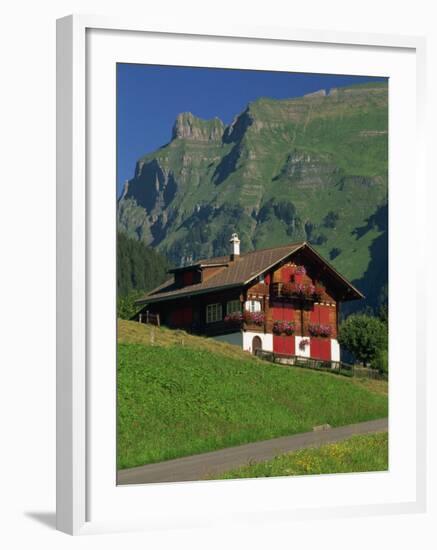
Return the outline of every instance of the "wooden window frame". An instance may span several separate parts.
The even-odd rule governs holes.
[[[239,299],[233,299],[235,300],[231,300],[226,303],[226,314],[228,315],[237,312],[241,312],[241,303]],[[239,306],[234,308],[233,305],[234,305]],[[232,305],[230,308],[231,303]]]
[[[220,303],[214,303],[212,304],[208,304],[206,307],[206,323],[208,324],[221,321],[223,318],[222,304]],[[215,312],[213,316],[211,312]]]
[[[246,311],[253,313],[262,312],[263,310],[261,301],[257,299],[247,299],[244,305],[245,312]],[[259,309],[257,310],[252,308],[251,304],[253,304],[254,303],[258,303],[259,305]]]

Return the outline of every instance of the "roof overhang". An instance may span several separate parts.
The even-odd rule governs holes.
[[[361,299],[365,298],[364,294],[363,294],[347,279],[336,270],[327,260],[312,247],[309,243],[305,242],[301,247],[308,249],[330,272],[334,277],[347,287],[347,292],[350,296],[346,298],[348,300]]]
[[[267,271],[271,269],[289,257],[292,256],[300,250],[307,249],[328,269],[333,276],[339,280],[342,284],[346,286],[348,295],[344,301],[348,300],[361,299],[366,298],[363,294],[343,276],[322,256],[307,242],[304,242],[292,251],[287,253],[281,258],[277,260],[269,266],[264,268],[255,274],[251,276],[248,280],[244,282],[244,286],[251,283],[255,279]]]
[[[160,297],[158,296],[136,300],[134,304],[141,305],[147,305],[145,304],[160,302],[172,300],[176,300],[180,298],[184,298],[208,293],[213,293],[218,291],[225,290],[232,288],[239,288],[244,286],[243,283],[233,283],[231,284],[197,290],[193,290],[182,293],[178,293],[177,295],[164,296]]]

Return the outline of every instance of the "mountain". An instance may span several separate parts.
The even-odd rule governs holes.
[[[368,305],[375,307],[385,298],[387,282],[388,116],[388,89],[386,83],[369,83],[283,100],[260,98],[253,102],[226,127],[218,118],[202,120],[190,113],[180,113],[174,124],[171,141],[156,151],[145,155],[137,161],[134,177],[127,182],[118,203],[119,230],[164,254],[175,266],[201,258],[228,254],[228,239],[233,231],[239,234],[243,251],[279,245],[297,240],[308,240],[345,275],[368,292]]]

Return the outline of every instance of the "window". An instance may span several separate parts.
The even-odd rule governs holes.
[[[258,278],[259,283],[263,284],[265,283],[265,279],[264,275],[260,275]]]
[[[256,300],[249,300],[245,302],[245,307],[246,311],[253,312],[260,312],[261,310],[261,302],[260,302]]]
[[[206,309],[206,322],[209,323],[216,322],[222,320],[222,306],[219,302],[214,304],[209,304]]]
[[[240,300],[232,300],[227,302],[226,311],[227,315],[229,315],[236,312],[240,312],[241,310]]]

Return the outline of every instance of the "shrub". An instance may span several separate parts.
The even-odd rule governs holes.
[[[119,318],[128,320],[133,318],[141,309],[144,306],[139,306],[135,304],[135,301],[143,296],[146,293],[136,290],[130,292],[126,295],[117,297],[117,317]]]
[[[341,323],[338,337],[339,343],[348,349],[356,358],[359,361],[366,365],[372,364],[380,350],[386,350],[388,346],[388,336],[386,324],[376,317],[363,314],[355,314],[349,316],[346,320]]]
[[[388,350],[386,349],[380,349],[376,354],[376,355],[371,365],[374,369],[378,370],[381,374],[388,375]]]

